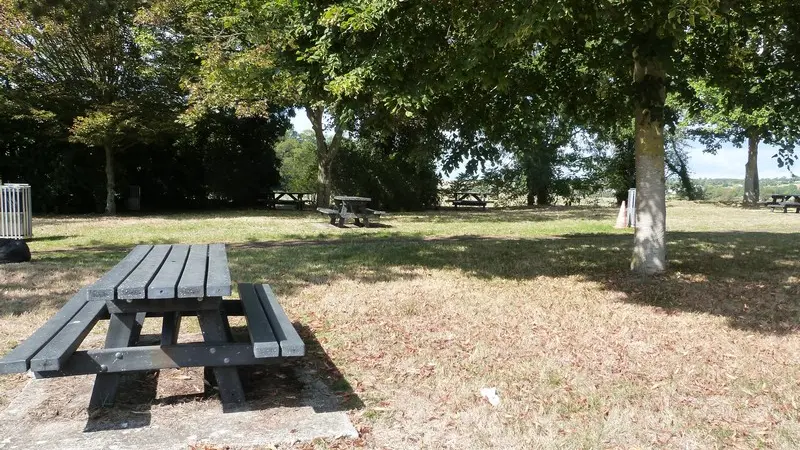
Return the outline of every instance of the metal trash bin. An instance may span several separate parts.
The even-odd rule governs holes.
[[[32,228],[32,211],[31,188],[29,184],[2,184],[0,187],[0,238],[19,239],[28,239],[33,237]]]
[[[139,211],[141,208],[141,190],[140,186],[135,185],[131,185],[129,188],[129,194],[127,200],[127,210],[132,211]]]

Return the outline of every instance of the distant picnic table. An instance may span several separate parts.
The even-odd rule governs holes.
[[[796,213],[800,213],[800,193],[796,193],[794,194],[773,194],[770,196],[773,200],[762,203],[766,206],[773,212],[777,209],[782,209],[785,214],[788,210],[794,208]]]
[[[58,312],[27,339],[0,360],[0,374],[32,371],[41,378],[97,374],[89,407],[113,405],[122,373],[185,367],[206,367],[208,383],[216,383],[223,403],[242,403],[245,398],[237,370],[238,366],[264,364],[276,358],[303,356],[306,348],[268,285],[238,284],[240,300],[222,300],[233,291],[224,244],[205,245],[138,245],[124,259],[92,285],[82,289]],[[104,349],[77,350],[84,339],[101,319],[110,319]],[[181,317],[197,316],[204,342],[178,343]],[[146,317],[162,318],[160,345],[144,345],[140,340],[140,333]],[[229,316],[246,316],[249,342],[234,341],[228,320]]]
[[[277,204],[283,204],[294,205],[298,210],[302,210],[304,205],[313,203],[313,198],[314,193],[308,192],[280,191],[271,191],[266,201],[268,207],[275,209]]]
[[[329,216],[330,224],[335,225],[338,221],[338,226],[343,227],[346,220],[353,219],[357,227],[362,225],[361,221],[363,220],[363,227],[369,227],[371,219],[378,218],[382,215],[386,215],[385,211],[381,211],[367,208],[368,203],[372,200],[371,198],[354,196],[334,196],[335,208],[324,208],[320,207],[316,209],[321,213]]]
[[[490,200],[488,200],[488,194],[480,192],[468,191],[462,192],[453,192],[453,199],[446,200],[453,204],[454,208],[461,206],[477,206],[486,209],[487,203],[494,203]]]

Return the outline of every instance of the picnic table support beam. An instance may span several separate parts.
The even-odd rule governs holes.
[[[105,348],[119,348],[132,346],[138,338],[144,318],[144,314],[139,313],[112,314],[105,344]],[[95,408],[113,406],[120,381],[121,375],[117,373],[102,373],[97,375],[95,381],[90,401],[89,408]]]
[[[224,404],[240,404],[244,402],[245,398],[240,378],[236,367],[212,367],[212,371],[214,380],[207,380],[213,385],[212,381],[215,380],[220,394],[221,399]],[[217,343],[224,344],[228,341],[223,317],[221,311],[198,311],[197,316],[204,339],[205,343]]]
[[[163,346],[173,345],[177,343],[181,321],[181,312],[164,312],[161,332],[160,345]]]

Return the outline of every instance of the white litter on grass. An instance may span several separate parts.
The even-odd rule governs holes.
[[[500,403],[500,399],[497,393],[497,388],[481,388],[480,391],[481,396],[487,400],[491,405],[497,407]]]

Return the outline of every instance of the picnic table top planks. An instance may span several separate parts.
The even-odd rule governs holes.
[[[230,274],[224,244],[199,245],[138,245],[118,264],[100,279],[87,289],[88,301],[164,299],[230,296],[232,291]]]
[[[371,198],[355,196],[333,196],[334,200],[345,202],[368,202],[372,200]]]

